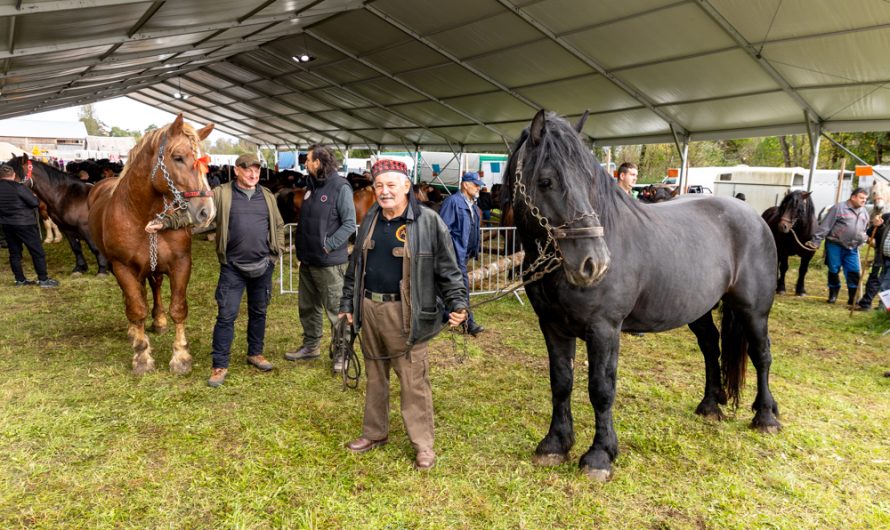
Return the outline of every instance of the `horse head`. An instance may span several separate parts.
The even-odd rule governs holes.
[[[541,110],[535,116],[519,147],[511,157],[510,193],[517,223],[533,233],[538,246],[546,252],[549,247],[562,262],[562,266],[568,280],[572,285],[583,287],[595,285],[603,278],[610,264],[610,254],[604,236],[604,229],[597,208],[607,206],[606,194],[613,190],[607,189],[604,169],[600,167],[590,150],[583,143],[579,135],[587,114],[583,116],[575,128],[553,113]]]
[[[794,191],[787,194],[781,203],[777,212],[780,218],[778,224],[779,231],[786,234],[791,232],[794,227],[800,223],[807,225],[808,231],[812,224],[812,220],[814,208],[811,198],[811,192]]]
[[[212,192],[206,177],[210,157],[202,156],[200,142],[208,137],[214,126],[210,124],[198,130],[184,122],[183,115],[179,114],[174,122],[147,135],[143,139],[130,154],[134,165],[144,162],[150,163],[150,182],[154,192],[168,199],[172,198],[172,207],[177,208],[187,208],[195,224],[200,227],[207,227],[216,215]],[[149,153],[149,158],[145,160],[145,153]]]
[[[875,212],[884,213],[886,206],[886,202],[890,193],[890,186],[887,182],[879,181],[874,183],[870,192],[869,201],[873,203]]]

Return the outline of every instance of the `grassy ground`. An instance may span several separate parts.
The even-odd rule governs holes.
[[[244,320],[239,320],[229,379],[221,389],[208,389],[210,335],[215,315],[213,292],[218,271],[211,243],[196,242],[188,330],[196,371],[181,378],[166,372],[173,334],[152,336],[159,372],[133,378],[120,292],[112,278],[68,277],[71,252],[56,245],[48,248],[51,274],[63,281],[60,289],[13,288],[5,251],[0,251],[0,452],[0,527],[365,528],[890,528],[890,380],[881,376],[890,366],[886,315],[849,313],[843,307],[824,304],[824,270],[813,270],[808,283],[810,298],[778,297],[770,324],[774,359],[772,381],[785,429],[776,436],[761,435],[747,429],[752,415],[745,407],[721,424],[704,421],[693,414],[703,388],[703,361],[688,330],[639,337],[623,336],[615,416],[621,450],[612,482],[591,484],[577,470],[577,460],[593,439],[593,414],[586,396],[586,372],[578,369],[574,399],[577,443],[570,463],[554,468],[533,467],[530,454],[550,423],[546,352],[532,310],[509,299],[486,305],[478,315],[489,331],[465,342],[446,333],[433,343],[431,354],[439,463],[428,475],[411,469],[413,453],[396,411],[389,446],[365,455],[350,455],[342,445],[360,432],[362,390],[344,392],[329,372],[329,360],[297,365],[280,359],[285,350],[298,345],[300,332],[295,295],[273,297],[267,336],[267,356],[276,361],[276,371],[263,375],[244,365]],[[743,402],[754,399],[750,376]]]

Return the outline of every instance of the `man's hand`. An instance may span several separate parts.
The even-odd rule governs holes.
[[[161,221],[156,219],[149,222],[145,227],[145,231],[150,234],[156,233],[162,229],[163,225]]]
[[[449,313],[449,320],[448,322],[451,327],[456,327],[465,321],[467,317],[467,313],[466,309],[461,309],[454,312]]]
[[[813,250],[818,250],[819,246],[820,245],[812,241],[809,241],[804,244],[808,249]]]
[[[339,313],[338,315],[338,319],[346,318],[349,325],[353,325],[353,317],[352,313]]]

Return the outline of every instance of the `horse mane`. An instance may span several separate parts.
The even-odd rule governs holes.
[[[59,170],[52,165],[35,159],[31,159],[32,163],[40,165],[44,170],[51,184],[55,187],[62,185],[69,185],[75,181],[69,173]],[[17,178],[20,174],[24,179],[24,166],[23,157],[12,157],[14,158],[7,162],[16,172]]]
[[[647,213],[639,203],[618,187],[613,178],[607,173],[591,150],[582,142],[575,128],[564,119],[552,112],[547,112],[545,119],[546,123],[539,147],[525,152],[524,165],[532,168],[535,175],[549,162],[556,167],[563,180],[561,187],[569,218],[577,217],[579,209],[574,198],[577,190],[589,189],[589,182],[594,185],[589,197],[591,205],[597,213],[603,226],[607,228],[615,224],[620,204],[638,217],[648,217]],[[507,165],[506,193],[502,195],[502,205],[512,204],[515,181],[515,173],[518,154],[529,139],[529,130],[525,129],[515,144]],[[536,187],[528,186],[530,197],[535,202]]]
[[[149,132],[130,150],[128,161],[119,176],[122,179],[128,175],[133,168],[151,167],[157,156],[161,141],[173,125],[172,123]],[[196,159],[200,157],[200,140],[195,129],[187,123],[183,123],[182,128],[182,132],[188,139],[194,153]],[[171,145],[167,144],[167,149]]]

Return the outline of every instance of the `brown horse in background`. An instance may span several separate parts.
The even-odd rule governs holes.
[[[191,371],[192,362],[185,335],[185,322],[188,311],[186,293],[191,270],[191,229],[166,230],[150,237],[145,230],[146,225],[160,214],[186,209],[197,226],[206,226],[215,218],[215,209],[200,151],[200,141],[206,138],[214,128],[212,124],[197,131],[185,122],[181,113],[172,124],[148,133],[131,151],[127,165],[119,178],[106,179],[97,184],[90,195],[89,227],[99,248],[108,260],[124,296],[126,316],[129,322],[128,332],[134,351],[132,363],[134,373],[139,376],[155,368],[144,324],[147,315],[146,280],[151,284],[154,300],[152,314],[155,331],[166,329],[166,317],[160,295],[163,274],[169,275],[171,287],[170,314],[175,324],[175,336],[170,368],[173,373],[185,374]]]

